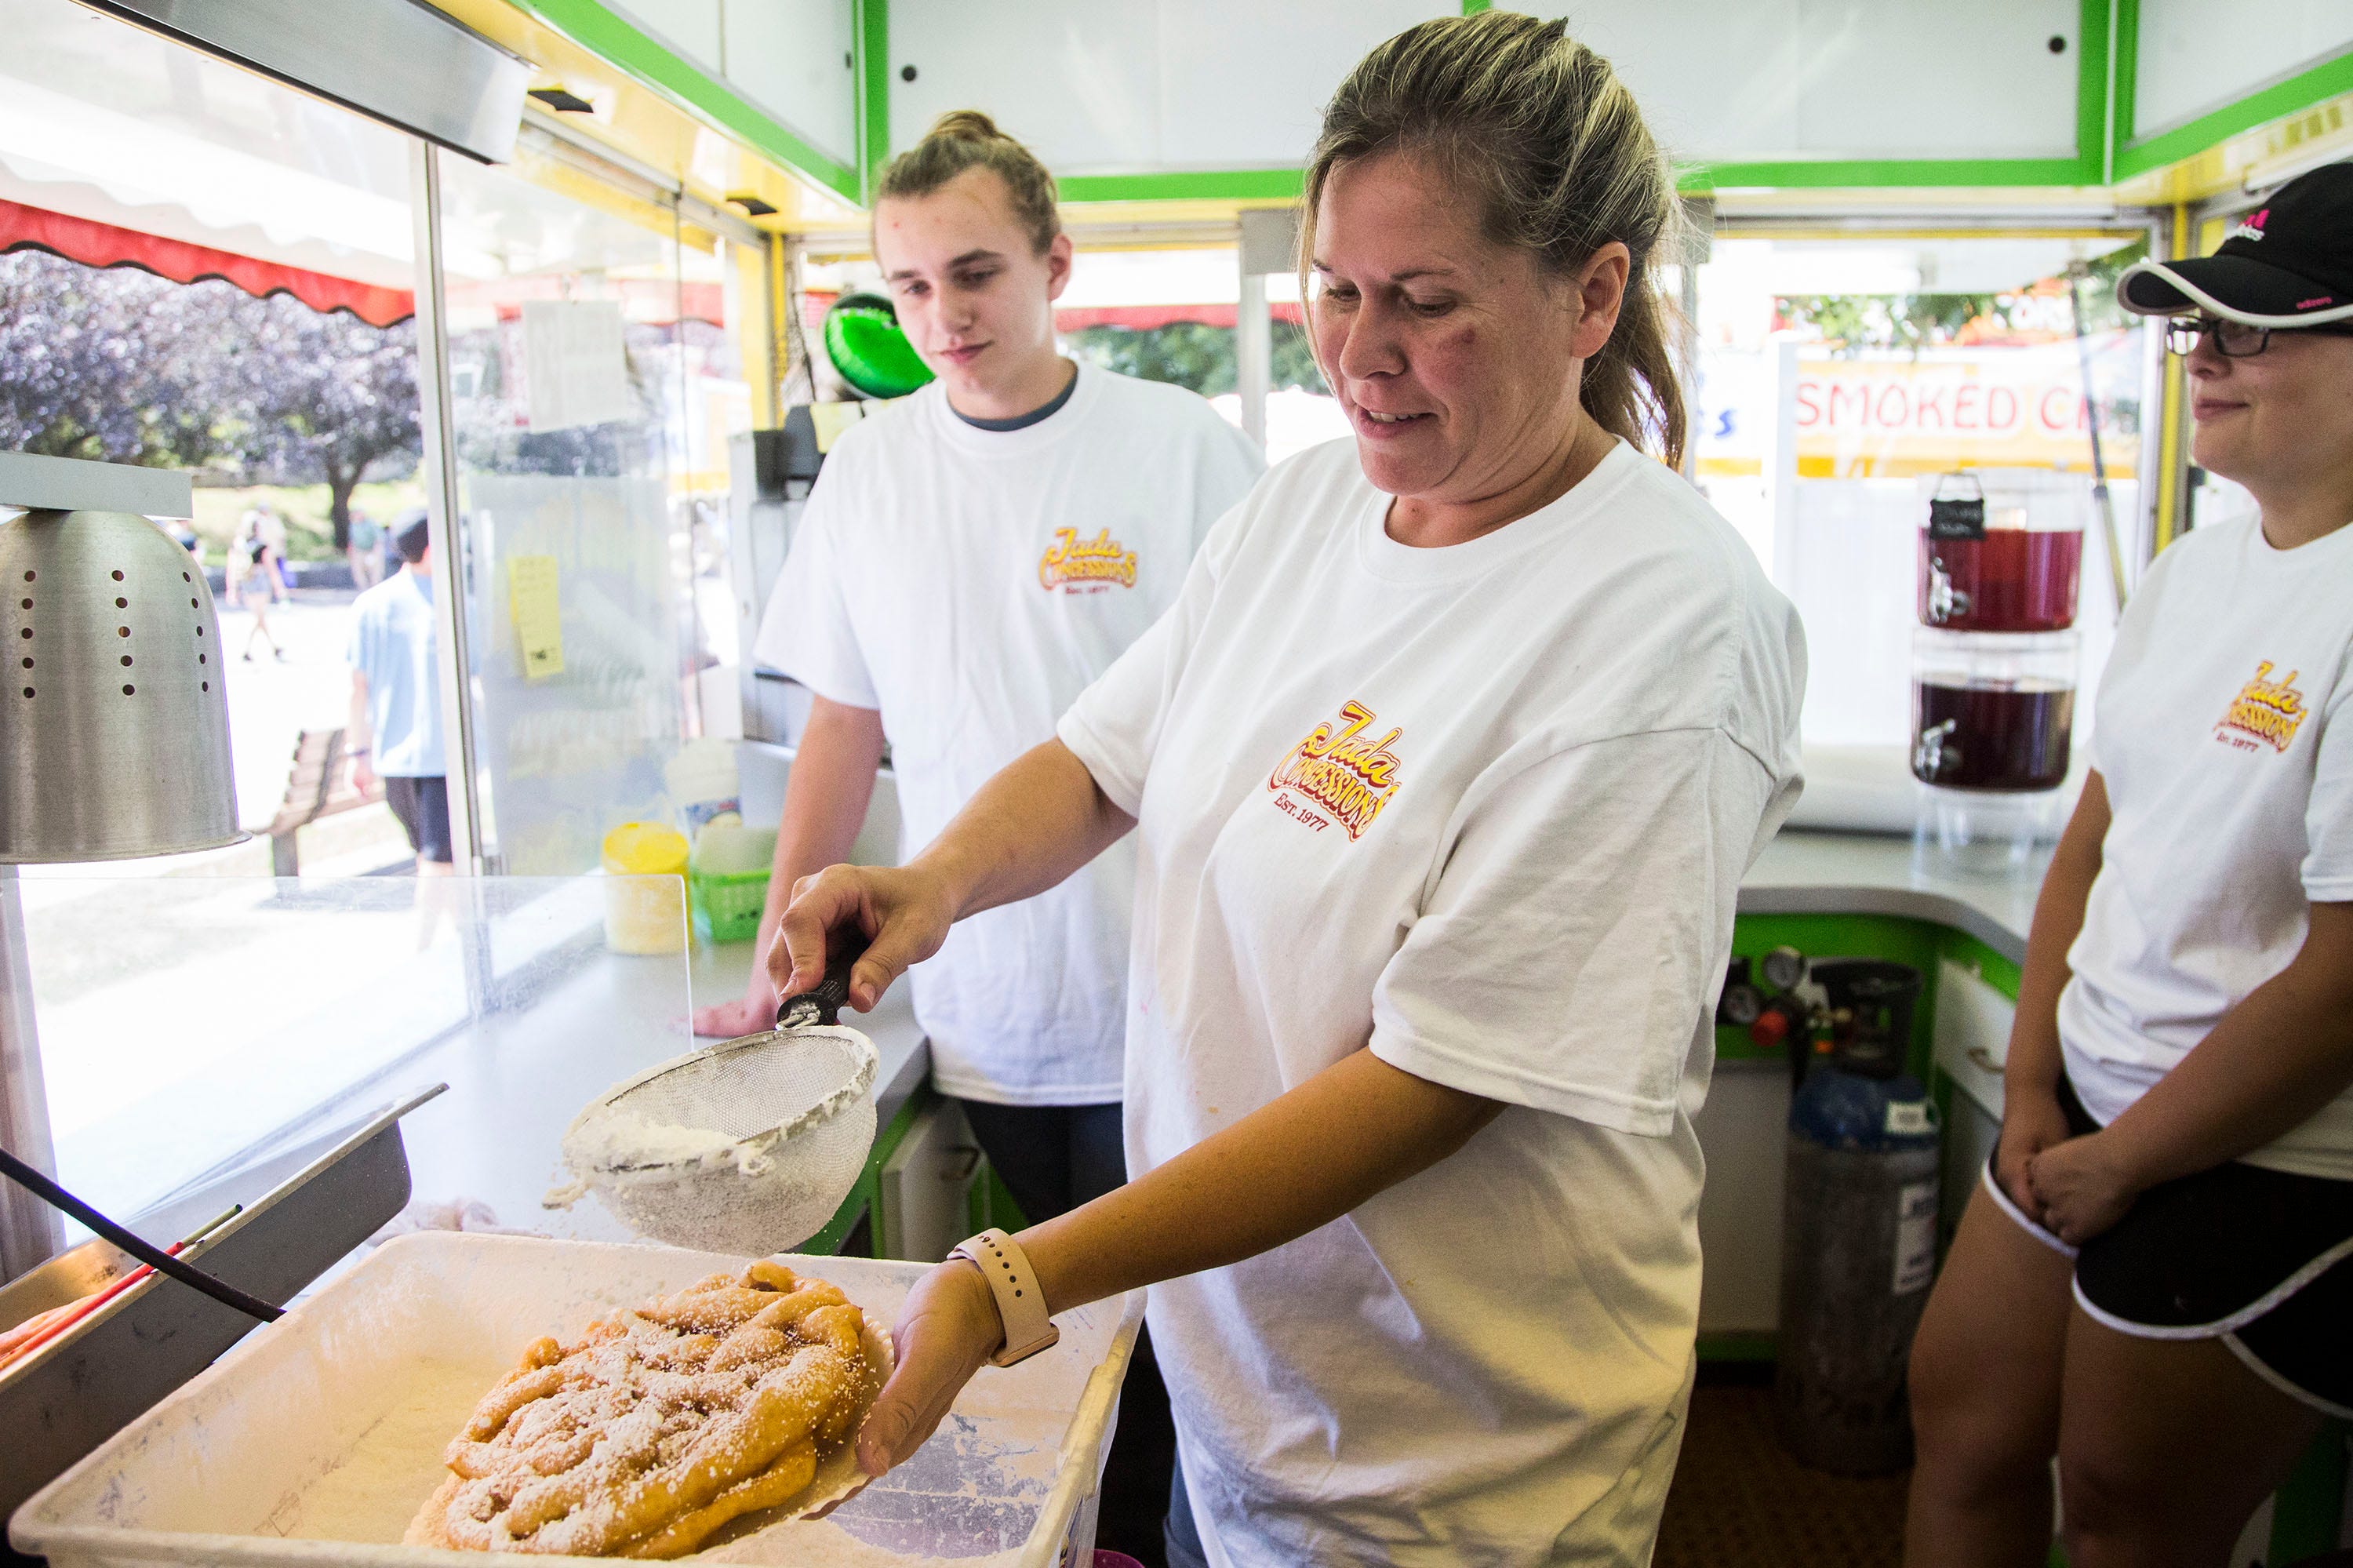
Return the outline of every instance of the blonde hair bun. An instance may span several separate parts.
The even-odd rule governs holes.
[[[1056,184],[1051,175],[1027,147],[1000,130],[987,113],[965,108],[941,114],[920,142],[889,163],[879,184],[875,200],[921,197],[931,194],[973,168],[987,168],[996,173],[1005,185],[1013,215],[1029,235],[1035,252],[1042,255],[1060,232]]]
[[[963,109],[949,111],[939,116],[927,132],[923,140],[937,139],[978,142],[1009,140],[988,115],[977,110]]]

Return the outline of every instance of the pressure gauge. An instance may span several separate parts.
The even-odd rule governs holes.
[[[1759,967],[1764,979],[1778,991],[1788,991],[1802,982],[1807,973],[1807,961],[1803,955],[1794,948],[1783,946],[1775,948],[1762,957]]]
[[[1735,982],[1725,986],[1719,1003],[1718,1022],[1746,1029],[1756,1022],[1764,1009],[1764,998],[1754,986],[1744,982]]]

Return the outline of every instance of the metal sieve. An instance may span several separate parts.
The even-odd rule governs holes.
[[[862,947],[837,941],[839,949],[821,986],[780,1005],[777,1028],[726,1041],[668,1061],[611,1089],[576,1117],[563,1139],[564,1159],[576,1181],[549,1199],[565,1204],[587,1190],[640,1235],[681,1246],[752,1256],[789,1250],[821,1230],[853,1188],[871,1150],[876,1125],[873,1089],[880,1054],[863,1033],[838,1022],[850,966]]]

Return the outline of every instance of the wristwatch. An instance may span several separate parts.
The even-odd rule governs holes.
[[[965,1257],[978,1266],[992,1292],[1004,1330],[1005,1343],[990,1359],[993,1365],[1008,1368],[1058,1343],[1060,1331],[1050,1320],[1035,1275],[1022,1249],[1003,1230],[991,1228],[959,1244],[949,1255]]]

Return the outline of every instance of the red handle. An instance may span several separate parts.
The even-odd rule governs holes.
[[[142,1265],[98,1293],[42,1315],[47,1321],[37,1331],[0,1353],[0,1363],[29,1353],[58,1337],[92,1312],[154,1272],[151,1266]],[[180,1241],[164,1249],[167,1255],[176,1256],[187,1243]]]

